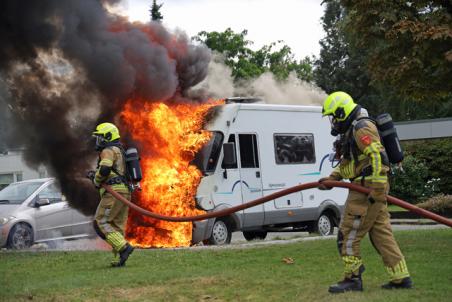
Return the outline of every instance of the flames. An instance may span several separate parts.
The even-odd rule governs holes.
[[[127,102],[121,116],[134,141],[139,143],[141,159],[141,167],[143,171],[142,191],[134,195],[134,202],[146,209],[160,214],[172,216],[188,216],[201,214],[202,211],[195,209],[195,202],[194,197],[202,175],[195,166],[190,164],[198,150],[210,139],[211,135],[208,131],[202,130],[204,118],[209,109],[219,102],[211,102],[204,104],[178,104],[170,105],[162,103],[150,103],[133,100]],[[192,238],[192,223],[176,223],[157,220],[139,215],[135,211],[130,211],[127,226],[126,237],[133,245],[143,247],[170,247],[189,246]]]

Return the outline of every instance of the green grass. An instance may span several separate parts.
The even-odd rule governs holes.
[[[387,279],[381,260],[366,238],[362,243],[362,252],[366,267],[364,278],[365,291],[361,293],[350,293],[333,296],[327,293],[328,286],[340,279],[342,266],[336,250],[336,240],[322,240],[248,248],[220,249],[140,250],[135,251],[125,268],[109,268],[110,253],[105,251],[85,252],[0,252],[0,301],[116,301],[324,301],[450,301],[452,294],[452,229],[408,231],[397,232],[396,237],[404,253],[415,284],[415,289],[387,291],[378,288]],[[286,264],[281,260],[286,257],[294,258],[294,264]]]
[[[391,204],[389,205],[388,206],[388,211],[391,212],[404,212],[409,211],[396,205]]]

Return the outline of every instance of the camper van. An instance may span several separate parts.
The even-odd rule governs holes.
[[[273,105],[260,103],[252,103],[253,99],[227,99],[226,104],[214,108],[206,128],[213,133],[209,143],[199,152],[195,161],[204,175],[197,190],[196,199],[197,207],[206,211],[217,211],[239,205],[299,184],[316,181],[322,177],[328,176],[333,168],[330,155],[334,139],[330,134],[329,119],[322,118],[320,106]],[[230,243],[232,232],[241,231],[247,240],[264,239],[269,231],[303,231],[316,232],[324,236],[332,234],[334,226],[338,225],[346,198],[346,191],[342,189],[334,189],[327,191],[311,189],[291,194],[235,213],[228,216],[195,222],[193,229],[193,243],[203,242],[207,244],[222,245]]]

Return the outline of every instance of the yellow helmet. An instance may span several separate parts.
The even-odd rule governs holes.
[[[353,110],[354,110],[357,105],[349,94],[341,91],[331,93],[324,102],[322,110],[322,116],[332,115],[337,121],[345,121]]]
[[[120,138],[119,131],[117,127],[114,124],[110,123],[102,123],[97,126],[95,131],[91,134],[96,137],[96,149],[100,149],[104,148],[107,144],[116,140]]]

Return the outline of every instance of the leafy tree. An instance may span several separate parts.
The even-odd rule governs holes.
[[[321,47],[319,59],[316,60],[315,65],[314,77],[316,84],[328,93],[339,90],[347,92],[353,97],[355,101],[367,108],[369,112],[373,115],[381,113],[383,108],[388,107],[386,103],[387,98],[380,98],[379,93],[370,84],[370,80],[364,63],[365,58],[358,49],[353,49],[349,44],[343,28],[343,23],[346,13],[339,0],[324,1],[326,5],[324,16],[321,18],[326,36],[319,42]]]
[[[343,5],[341,0],[327,0],[322,3],[326,4],[324,16],[322,17],[323,27],[326,33],[326,37],[320,41],[321,48],[320,57],[315,63],[314,75],[316,83],[328,93],[338,90],[348,91],[356,101],[368,109],[371,115],[376,115],[383,112],[389,112],[395,120],[405,120],[452,116],[452,97],[442,97],[442,101],[432,99],[427,102],[415,102],[412,96],[405,93],[403,89],[396,85],[389,84],[372,78],[372,73],[368,65],[370,53],[374,50],[368,44],[355,42],[360,40],[360,36],[356,36],[356,30],[350,30],[349,15],[353,13]],[[372,3],[381,1],[371,1]]]
[[[157,4],[156,0],[153,0],[153,2],[149,11],[151,16],[151,21],[155,21],[159,22],[163,19],[163,15],[161,14],[160,10],[163,5],[163,3],[161,4]]]
[[[440,100],[450,99],[452,91],[452,2],[442,0],[420,0],[416,1],[388,0],[342,0],[341,2],[348,13],[344,21],[345,31],[349,33],[350,40],[354,48],[365,50],[366,64],[372,81],[380,85],[396,87],[399,94],[414,100]]]
[[[202,31],[193,39],[204,44],[211,49],[223,54],[225,60],[225,64],[231,67],[235,80],[254,78],[265,72],[269,71],[273,73],[277,79],[282,80],[286,79],[291,72],[295,72],[299,78],[310,82],[313,78],[312,60],[308,57],[298,61],[295,58],[290,47],[286,45],[281,41],[275,42],[264,46],[256,51],[254,51],[249,47],[254,43],[246,39],[247,29],[237,34],[229,28],[222,32],[210,32]]]

